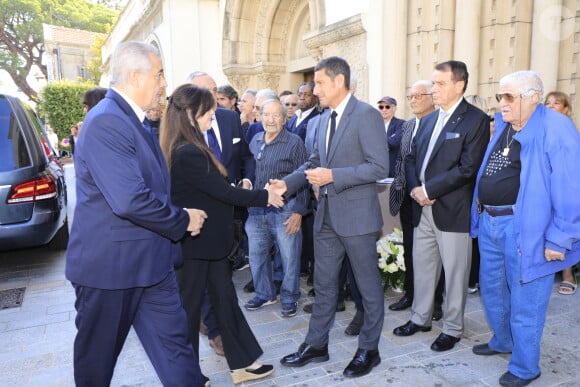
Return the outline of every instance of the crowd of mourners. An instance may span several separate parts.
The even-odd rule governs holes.
[[[506,372],[498,379],[502,386],[525,386],[540,376],[540,343],[556,272],[563,272],[557,292],[569,296],[577,291],[574,266],[580,259],[580,203],[573,194],[580,191],[580,135],[571,119],[570,97],[561,92],[545,93],[541,77],[535,71],[519,71],[505,75],[499,82],[493,110],[479,95],[465,96],[470,75],[464,62],[452,60],[435,65],[431,78],[412,83],[406,97],[413,115],[407,120],[396,117],[401,102],[386,94],[371,105],[355,97],[357,82],[346,60],[339,57],[324,58],[315,66],[313,79],[297,85],[296,90],[248,89],[239,94],[231,85],[218,86],[210,74],[195,70],[160,104],[166,84],[159,51],[146,43],[121,42],[110,59],[111,88],[101,89],[97,101],[83,100],[87,113],[81,130],[71,128],[78,197],[67,256],[66,275],[75,288],[78,332],[73,353],[76,385],[108,385],[129,329],[133,326],[163,385],[200,386],[211,383],[201,372],[198,352],[200,332],[208,336],[210,346],[227,360],[233,384],[270,376],[275,366],[258,362],[263,352],[241,309],[231,272],[249,268],[252,279],[242,289],[255,295],[242,306],[249,312],[270,306],[286,318],[297,316],[301,297],[300,276],[304,276],[315,302],[301,306],[311,317],[305,339],[296,351],[281,358],[281,366],[296,367],[329,360],[329,334],[336,312],[345,310],[344,298],[351,297],[357,310],[344,334],[358,336],[358,347],[343,373],[347,377],[364,376],[380,363],[379,344],[385,316],[383,287],[377,265],[376,243],[383,226],[376,182],[390,177],[389,212],[399,217],[402,228],[406,272],[402,297],[387,307],[393,312],[412,309],[409,321],[393,330],[393,335],[408,336],[432,330],[432,321],[442,320],[441,332],[430,346],[433,351],[450,351],[463,336],[466,294],[479,292],[492,334],[490,342],[473,346],[475,355],[511,354]]]

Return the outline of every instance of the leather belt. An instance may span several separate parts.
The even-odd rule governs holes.
[[[491,216],[493,217],[504,216],[512,215],[514,214],[513,209],[513,207],[498,207],[483,205],[484,210]]]

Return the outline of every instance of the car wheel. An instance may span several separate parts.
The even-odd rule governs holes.
[[[66,221],[62,227],[58,231],[55,235],[53,239],[49,243],[49,248],[53,250],[64,250],[67,248],[69,237],[68,222]]]

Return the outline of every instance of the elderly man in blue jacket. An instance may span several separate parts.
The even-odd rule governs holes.
[[[532,71],[520,71],[507,75],[499,81],[500,92],[496,96],[501,108],[495,119],[496,131],[489,145],[479,172],[472,206],[471,235],[478,238],[481,257],[480,281],[482,300],[493,335],[489,343],[473,346],[473,352],[478,355],[492,355],[512,352],[507,371],[500,377],[499,383],[504,386],[525,386],[540,376],[540,343],[555,273],[580,261],[580,203],[573,193],[580,192],[580,136],[571,120],[563,115],[542,106],[543,83],[538,74]]]

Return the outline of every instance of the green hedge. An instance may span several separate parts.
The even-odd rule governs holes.
[[[43,121],[51,126],[59,137],[59,142],[70,135],[70,126],[73,124],[83,120],[85,115],[82,103],[82,97],[85,91],[97,87],[95,84],[64,81],[60,81],[51,83],[45,86],[40,94],[40,100],[38,104],[38,110],[39,116]]]

